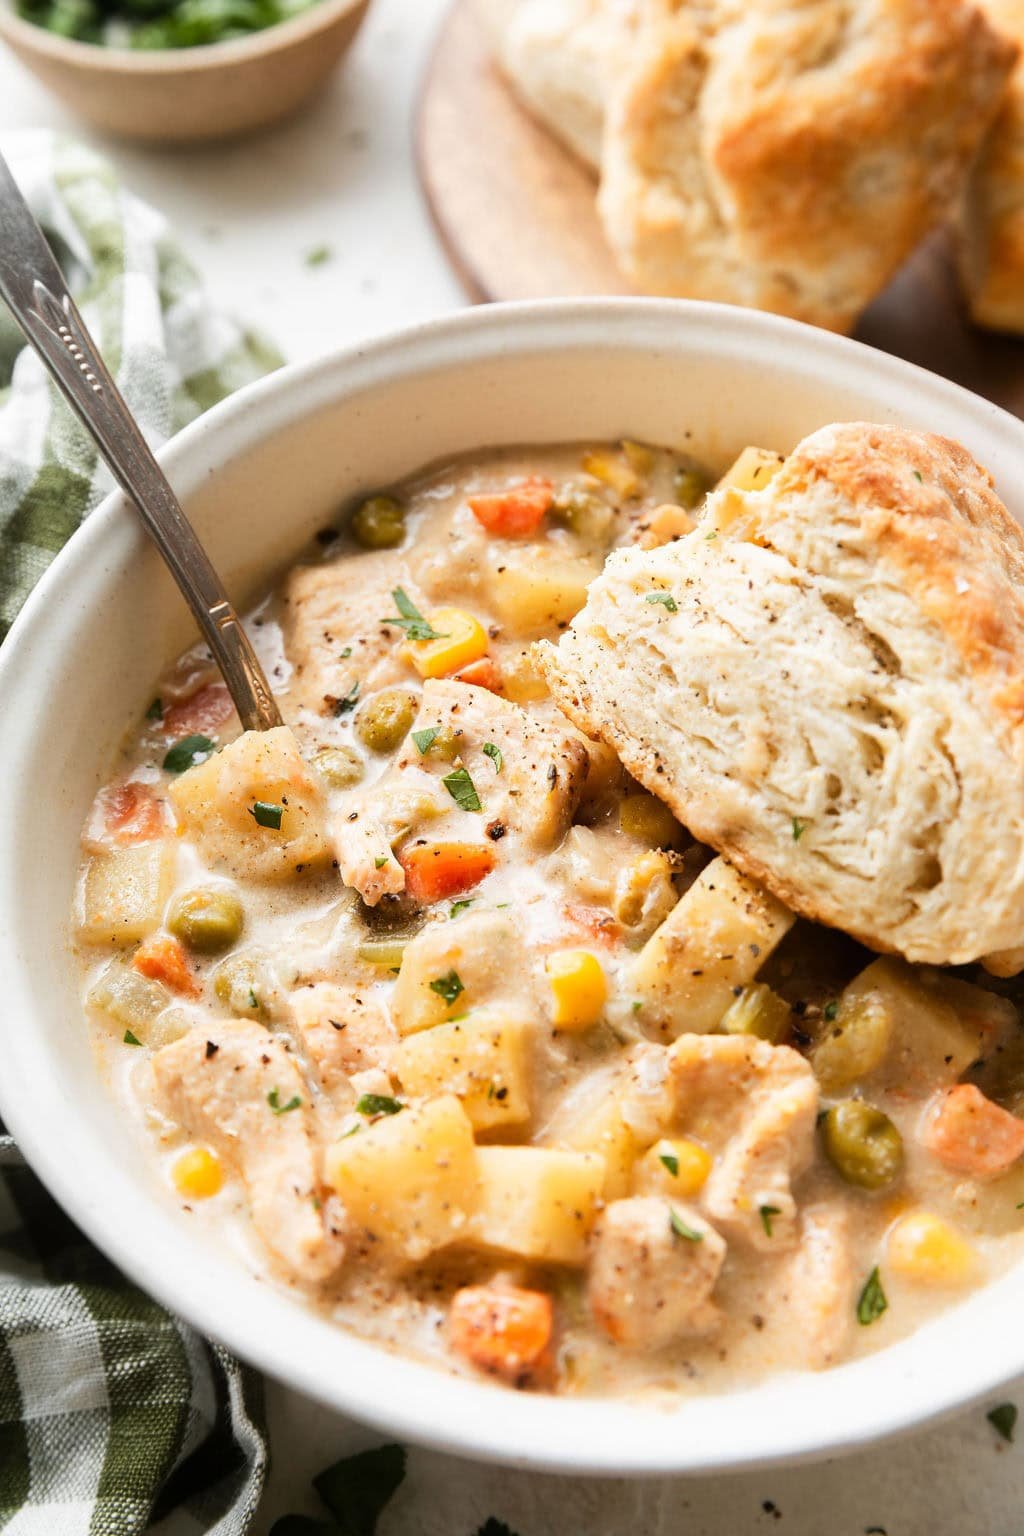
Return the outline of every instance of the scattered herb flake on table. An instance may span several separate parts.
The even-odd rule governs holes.
[[[1005,1402],[997,1406],[987,1413],[986,1417],[998,1433],[1005,1441],[1012,1443],[1014,1438],[1014,1432],[1018,1416],[1018,1409],[1013,1403]]]

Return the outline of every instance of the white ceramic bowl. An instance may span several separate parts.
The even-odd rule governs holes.
[[[125,724],[145,708],[156,673],[190,640],[191,626],[176,592],[120,495],[99,508],[40,583],[0,653],[0,783],[3,787],[4,856],[0,868],[0,1112],[40,1176],[85,1232],[138,1282],[181,1315],[272,1375],[395,1436],[474,1456],[550,1469],[608,1473],[708,1471],[833,1453],[915,1425],[980,1397],[1024,1369],[1024,1265],[892,1348],[830,1372],[779,1377],[727,1396],[697,1396],[668,1413],[630,1404],[521,1395],[454,1377],[351,1338],[206,1244],[135,1151],[94,1071],[68,953],[70,908],[82,820]],[[681,446],[722,462],[749,441],[787,450],[808,431],[833,420],[867,418],[931,429],[958,437],[991,469],[1010,508],[1024,520],[1024,425],[954,386],[844,339],[753,312],[663,301],[599,300],[481,309],[268,378],[211,412],[176,439],[162,458],[211,554],[238,598],[256,593],[352,493],[398,479],[430,460],[483,446],[625,436]]]

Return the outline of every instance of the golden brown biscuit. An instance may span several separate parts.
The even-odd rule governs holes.
[[[606,235],[623,270],[644,291],[718,300],[768,309],[836,330],[847,330],[929,230],[955,212],[971,163],[996,112],[1017,51],[969,0],[684,0],[645,0],[646,18],[616,77],[606,116],[599,204]]]
[[[1015,70],[995,124],[984,145],[968,185],[961,223],[961,270],[972,316],[978,324],[998,330],[1024,332],[1024,60]],[[1024,0],[981,0],[992,23],[1020,44],[1024,44]]]
[[[958,963],[1024,943],[1024,536],[967,450],[945,438],[857,423],[827,427],[803,441],[764,491],[717,491],[695,532],[662,549],[615,553],[558,648],[544,646],[543,667],[559,704],[583,730],[612,744],[631,774],[667,802],[683,824],[795,910],[919,962]]]

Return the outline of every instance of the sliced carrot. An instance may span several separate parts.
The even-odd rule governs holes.
[[[1005,1171],[1024,1154],[1024,1123],[989,1099],[974,1085],[961,1084],[946,1092],[927,1118],[921,1133],[921,1143],[949,1168],[978,1177],[991,1176]]]
[[[96,841],[112,841],[123,847],[158,840],[166,833],[168,825],[165,804],[147,784],[132,779],[106,787],[97,797],[90,820],[90,834]]]
[[[483,688],[495,693],[501,693],[503,689],[503,678],[499,667],[491,657],[485,656],[454,673],[455,680]]]
[[[527,537],[535,533],[554,500],[554,488],[550,480],[540,477],[530,477],[504,491],[467,498],[468,504],[475,517],[488,531],[501,537],[512,538]]]
[[[491,849],[483,844],[450,842],[418,843],[399,852],[398,858],[405,872],[407,893],[419,904],[426,905],[466,891],[480,882],[494,868],[495,856]]]
[[[233,711],[233,705],[227,688],[222,682],[215,682],[201,688],[187,700],[176,704],[165,711],[162,724],[163,731],[172,741],[191,734],[211,735],[229,719]]]
[[[507,1382],[521,1386],[534,1385],[550,1375],[552,1364],[552,1343],[554,1316],[552,1298],[545,1293],[518,1287],[494,1284],[466,1287],[455,1293],[449,1311],[449,1337],[452,1348],[478,1368],[499,1376]]]
[[[132,967],[145,977],[162,982],[172,990],[191,997],[199,996],[200,989],[189,964],[184,948],[178,940],[168,935],[156,935],[142,942],[132,958]]]

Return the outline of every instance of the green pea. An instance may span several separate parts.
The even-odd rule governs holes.
[[[216,954],[232,946],[241,935],[244,924],[243,906],[235,894],[222,888],[206,888],[189,891],[176,898],[171,907],[167,923],[168,929],[190,949],[202,954]]]
[[[363,502],[356,510],[351,519],[351,531],[356,542],[366,549],[382,549],[395,547],[402,543],[406,533],[405,508],[393,496],[377,495]]]
[[[889,1050],[894,1030],[894,1015],[883,997],[873,992],[841,999],[834,1017],[827,1019],[825,1031],[813,1048],[811,1059],[815,1073],[824,1092],[834,1094],[847,1090],[857,1081],[868,1076],[881,1066]]]
[[[373,752],[384,753],[394,750],[404,739],[411,728],[417,712],[418,702],[415,693],[402,689],[389,689],[379,693],[367,701],[357,716],[354,727],[357,738]]]
[[[707,479],[701,472],[693,468],[681,467],[676,471],[674,479],[674,493],[677,503],[686,510],[691,511],[697,508],[703,500],[709,488]]]
[[[892,1184],[901,1171],[903,1160],[902,1138],[897,1128],[882,1111],[860,1100],[852,1099],[841,1102],[827,1111],[822,1123],[823,1143],[827,1156],[844,1180],[861,1188],[879,1190]]]
[[[352,787],[362,779],[364,770],[363,759],[355,749],[345,746],[322,748],[314,758],[314,766],[330,787],[337,789],[346,789]]]

